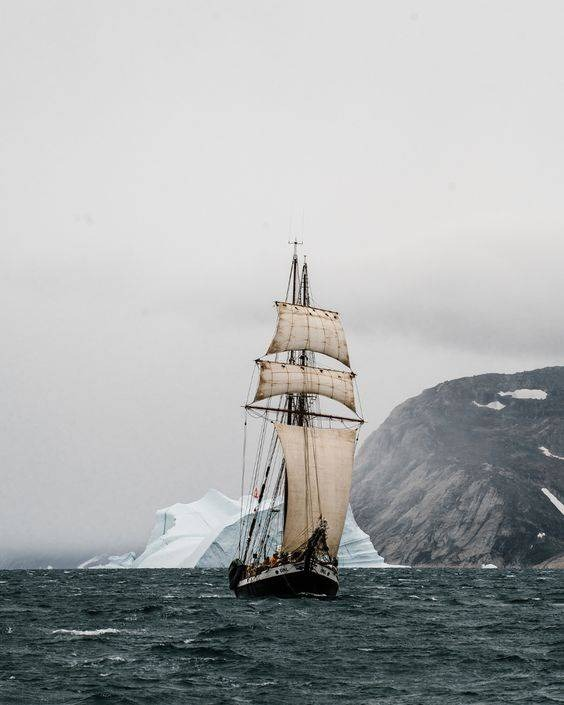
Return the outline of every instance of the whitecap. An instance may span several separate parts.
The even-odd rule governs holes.
[[[97,636],[107,634],[115,634],[119,633],[119,630],[114,628],[102,628],[104,629],[88,630],[66,629],[57,629],[52,631],[52,634],[67,634],[75,636]]]

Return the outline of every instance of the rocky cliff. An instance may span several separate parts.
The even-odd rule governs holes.
[[[488,374],[445,382],[398,406],[378,430],[370,435],[358,453],[351,500],[356,520],[389,562],[441,566],[476,566],[492,562],[498,566],[530,566],[542,563],[550,565],[550,560],[564,553],[564,517],[557,503],[564,499],[564,367],[552,367],[515,374]]]

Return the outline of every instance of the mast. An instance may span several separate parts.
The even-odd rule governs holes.
[[[300,293],[300,284],[298,274],[298,258],[297,247],[304,242],[295,240],[288,243],[294,246],[291,268],[290,279],[292,295],[291,296],[291,303],[295,304],[299,303]],[[294,395],[288,395],[287,400],[287,421],[288,425],[291,425],[295,416],[294,411]],[[295,364],[295,355],[294,351],[290,351],[288,358],[288,363]]]
[[[309,289],[307,263],[305,255],[302,269],[301,288],[300,303],[305,306],[309,306]],[[307,396],[303,394],[298,397],[298,416],[296,424],[300,426],[307,425]],[[300,351],[299,362],[300,366],[307,366],[308,360],[307,351],[304,349]]]
[[[298,258],[297,247],[303,243],[294,238],[294,242],[288,242],[294,246],[291,270],[291,280],[292,294],[291,301],[293,305],[299,302]],[[286,522],[288,503],[288,485],[285,467],[285,460],[282,461],[281,473],[284,480],[284,497],[283,530]],[[294,416],[300,418],[299,414],[294,414],[294,395],[287,395],[287,424],[292,425]],[[291,351],[288,357],[288,361],[291,365],[295,363],[295,352]]]

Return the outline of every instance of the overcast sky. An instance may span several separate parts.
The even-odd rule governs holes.
[[[195,499],[212,486],[236,497],[240,482],[242,413],[254,359],[265,351],[274,327],[273,300],[284,296],[290,256],[289,235],[303,235],[316,302],[341,311],[367,419],[364,438],[400,401],[446,379],[486,372],[506,372],[562,363],[564,347],[562,312],[564,244],[564,3],[558,1],[271,2],[196,2],[0,0],[0,474],[0,552],[90,553],[143,546],[158,506]]]

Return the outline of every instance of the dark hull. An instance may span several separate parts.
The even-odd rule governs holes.
[[[294,597],[302,595],[308,595],[332,597],[337,594],[339,585],[336,573],[325,569],[319,569],[305,570],[305,568],[292,566],[290,570],[286,571],[271,569],[253,579],[243,579],[233,588],[237,597],[260,597],[265,596],[288,597]]]

